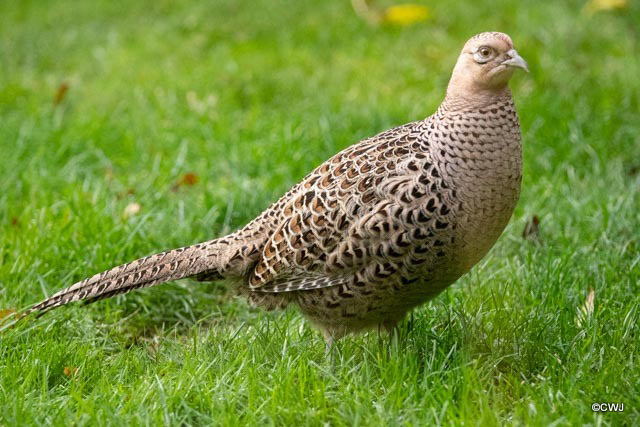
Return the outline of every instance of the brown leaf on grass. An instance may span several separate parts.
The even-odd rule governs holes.
[[[186,173],[179,179],[177,181],[172,187],[172,191],[177,191],[180,187],[187,186],[192,186],[198,183],[199,179],[198,175],[197,175],[193,173]]]
[[[16,217],[12,217],[11,220],[11,225],[14,227],[20,227],[20,222],[18,218]]]
[[[66,377],[70,377],[74,376],[77,373],[78,369],[77,367],[65,366],[63,369],[63,373]]]
[[[185,185],[191,186],[194,185],[198,182],[198,177],[196,174],[192,173],[188,173],[183,176],[182,182],[184,186]]]
[[[12,309],[0,309],[0,334],[6,329],[13,327],[20,318],[18,314],[17,316],[17,311]]]
[[[522,239],[528,239],[539,240],[539,231],[540,219],[535,213],[530,220],[526,224],[522,232]]]
[[[125,191],[118,192],[116,196],[118,200],[122,200],[123,198],[135,195],[135,190],[132,188],[130,188]]]
[[[69,87],[68,83],[64,82],[62,82],[57,88],[54,100],[54,106],[58,105],[64,100],[67,93],[69,89]]]
[[[0,323],[2,323],[2,320],[16,313],[16,310],[10,309],[0,309]]]
[[[582,307],[577,310],[576,318],[576,322],[579,327],[588,322],[593,316],[594,311],[594,307],[595,293],[593,288],[590,288],[589,292]]]

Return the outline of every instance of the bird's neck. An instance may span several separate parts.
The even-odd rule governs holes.
[[[446,96],[440,108],[444,107],[448,111],[466,111],[480,109],[488,107],[492,105],[510,102],[512,98],[508,84],[498,88],[482,89],[475,88],[473,91],[464,90],[454,85],[450,84],[447,90]]]

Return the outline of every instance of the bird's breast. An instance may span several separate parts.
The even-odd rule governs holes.
[[[508,223],[519,197],[522,171],[522,161],[520,131],[517,117],[512,105],[475,115],[469,114],[448,124],[449,134],[447,138],[441,138],[434,143],[433,157],[447,186],[455,190],[451,215],[455,228],[453,232],[455,242],[450,249],[448,262],[453,276],[464,274],[485,255],[494,244]]]

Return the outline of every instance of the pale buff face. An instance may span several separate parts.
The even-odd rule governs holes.
[[[504,89],[516,68],[520,68],[528,71],[527,64],[517,53],[509,36],[502,33],[492,32],[494,33],[481,33],[471,38],[464,46],[456,64],[452,77],[452,84],[455,86],[450,89],[472,92],[499,91]]]

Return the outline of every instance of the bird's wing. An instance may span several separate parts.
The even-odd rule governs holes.
[[[264,245],[259,261],[249,275],[249,285],[254,291],[281,292],[336,286],[356,279],[357,274],[365,281],[372,276],[397,270],[393,263],[416,263],[434,251],[423,248],[422,243],[432,238],[434,234],[428,230],[446,226],[437,221],[442,183],[432,164],[424,126],[428,126],[428,122],[416,122],[381,134],[348,148],[323,164],[306,177],[283,205],[279,225]]]

